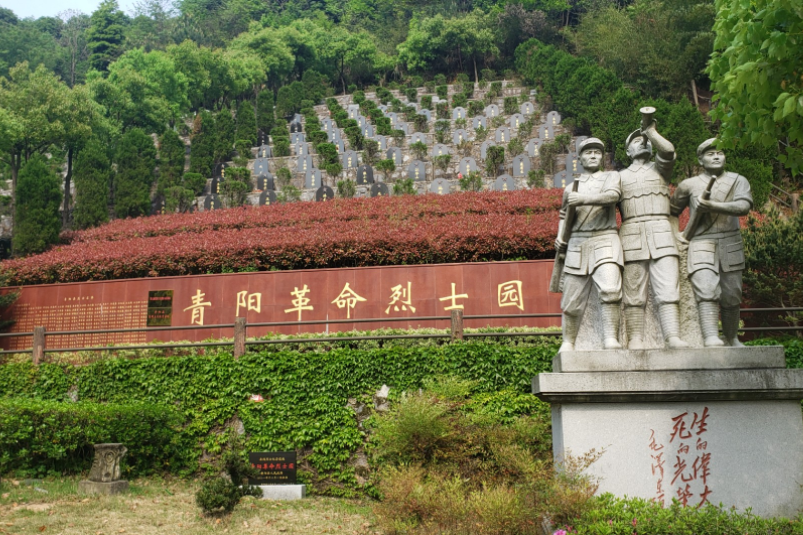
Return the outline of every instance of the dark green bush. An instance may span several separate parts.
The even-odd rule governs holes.
[[[196,503],[206,516],[221,516],[231,513],[242,497],[247,496],[262,497],[262,490],[257,486],[249,485],[247,479],[254,476],[257,472],[248,463],[244,440],[235,429],[228,428],[228,440],[218,462],[217,471],[226,475],[216,475],[205,480],[196,495]]]
[[[222,477],[217,476],[205,480],[196,494],[196,503],[202,510],[205,515],[210,516],[223,516],[231,513],[239,502],[243,495],[240,488]]]
[[[448,95],[448,86],[444,85],[439,85],[436,89],[436,93],[438,97],[442,100],[443,100],[447,99]]]
[[[289,139],[285,138],[280,138],[274,141],[274,152],[276,157],[286,157],[291,155]]]

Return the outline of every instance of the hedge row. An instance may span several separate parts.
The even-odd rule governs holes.
[[[515,192],[510,201],[501,199],[505,194],[466,194],[423,197],[406,207],[403,199],[366,202],[295,203],[273,218],[269,215],[273,207],[251,210],[230,210],[199,218],[200,225],[194,226],[188,216],[172,216],[197,232],[180,233],[181,225],[167,225],[173,232],[147,237],[133,237],[137,232],[110,232],[114,240],[86,239],[31,257],[6,261],[1,265],[13,285],[227,272],[417,264],[548,258],[553,255],[553,242],[558,226],[559,191],[545,192]],[[154,223],[132,220],[132,226],[148,226]],[[341,209],[345,217],[336,217]]]
[[[98,407],[100,403],[120,404],[141,403],[173,407],[180,415],[181,429],[160,455],[155,454],[129,465],[135,474],[154,467],[184,474],[197,471],[202,455],[219,453],[224,426],[239,417],[248,435],[250,451],[302,451],[303,479],[322,492],[341,494],[360,490],[347,460],[365,443],[353,411],[347,407],[349,398],[362,399],[388,384],[393,398],[404,390],[419,389],[426,378],[448,375],[477,381],[476,393],[489,392],[486,402],[502,411],[520,396],[531,402],[530,379],[538,373],[549,369],[560,340],[553,336],[526,344],[482,343],[475,342],[409,348],[349,349],[302,353],[294,351],[250,353],[237,360],[225,352],[210,356],[106,360],[78,367],[52,365],[8,364],[0,366],[0,413],[10,412],[0,420],[0,450],[3,454],[0,470],[46,467],[72,471],[86,469],[90,455],[86,447],[93,442],[122,441],[132,450],[129,460],[158,441],[153,437],[161,432],[130,421],[130,412],[122,413],[120,425],[110,426],[108,416],[118,410],[111,405],[94,430],[71,401],[71,395],[88,404],[80,407]],[[30,401],[62,402],[63,413],[75,415],[73,421],[54,410],[54,417],[47,416],[54,403],[36,410]],[[53,425],[37,425],[35,434],[29,431],[30,421],[42,421],[46,416]],[[248,401],[253,393],[264,397],[261,403]],[[18,407],[27,411],[25,416],[15,416]],[[28,451],[38,451],[36,459],[29,459]],[[155,422],[144,413],[143,423]],[[65,461],[81,459],[73,465]]]

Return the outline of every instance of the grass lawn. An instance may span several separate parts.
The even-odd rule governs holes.
[[[199,483],[180,479],[145,478],[131,481],[129,493],[112,497],[79,495],[77,491],[78,478],[43,479],[34,483],[4,479],[0,485],[0,534],[39,534],[87,535],[208,534],[250,535],[255,534],[319,534],[323,533],[377,535],[369,502],[321,497],[312,497],[292,502],[276,502],[245,497],[229,518],[213,519],[203,517],[195,503],[194,493]]]

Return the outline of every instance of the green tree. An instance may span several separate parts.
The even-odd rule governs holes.
[[[109,193],[111,181],[111,165],[103,143],[97,138],[92,138],[80,152],[76,158],[75,171],[76,202],[73,217],[73,227],[79,229],[97,226],[108,221],[109,217],[108,210]]]
[[[127,17],[120,9],[116,0],[103,0],[97,9],[90,17],[90,25],[86,32],[87,46],[90,52],[89,63],[91,67],[100,71],[106,71],[108,67],[122,52],[125,28]]]
[[[203,111],[196,115],[193,124],[191,135],[190,170],[191,172],[200,174],[205,177],[211,177],[213,172],[214,162],[215,138],[215,122],[214,117],[209,111]]]
[[[272,91],[266,89],[259,92],[257,99],[257,114],[256,118],[258,128],[267,134],[273,128],[275,123],[274,110],[274,96]]]
[[[247,100],[243,100],[238,107],[236,118],[236,132],[235,136],[236,140],[246,140],[250,142],[252,146],[256,144],[257,140],[257,133],[256,118],[253,104]]]
[[[794,176],[803,171],[803,85],[800,68],[803,63],[803,12],[796,0],[761,0],[745,3],[736,3],[716,0],[717,14],[714,26],[716,37],[710,63],[707,69],[718,104],[711,112],[712,117],[722,122],[719,137],[723,147],[745,146],[754,143],[767,147],[780,146],[781,152],[779,159]]]
[[[113,194],[115,215],[120,218],[141,216],[149,214],[150,204],[150,191],[153,183],[156,154],[156,149],[151,138],[142,129],[134,128],[125,133],[120,139],[115,156],[117,171],[115,176]]]
[[[36,154],[29,159],[20,171],[18,186],[15,192],[15,225],[12,246],[15,255],[25,255],[44,251],[48,246],[58,242],[61,225],[59,210],[62,199],[60,178],[44,156]]]
[[[185,155],[186,151],[184,143],[176,132],[172,129],[168,129],[160,136],[158,144],[159,154],[159,170],[158,191],[163,194],[168,188],[180,185],[184,173]]]
[[[214,163],[229,161],[235,140],[235,123],[231,113],[228,109],[224,107],[215,115],[215,123]]]
[[[252,30],[242,33],[229,44],[228,49],[235,58],[244,52],[253,54],[259,61],[262,72],[270,87],[278,88],[292,71],[294,66],[294,57],[290,48],[282,40],[274,28],[262,28],[255,24]]]

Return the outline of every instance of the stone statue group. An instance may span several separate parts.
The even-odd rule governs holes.
[[[593,285],[599,298],[604,349],[621,349],[620,314],[623,301],[628,349],[645,349],[645,308],[651,290],[666,347],[673,349],[690,347],[680,334],[680,274],[678,241],[688,244],[687,272],[696,300],[700,327],[706,347],[741,345],[737,337],[745,258],[738,217],[748,213],[753,203],[750,187],[746,177],[725,170],[725,155],[716,145],[716,139],[704,140],[697,149],[698,160],[705,172],[684,180],[671,195],[669,185],[676,157],[674,145],[657,132],[653,108],[642,108],[642,126],[627,137],[626,144],[631,166],[620,171],[601,171],[605,144],[597,138],[587,138],[577,147],[583,172],[564,192],[556,249],[557,255],[550,291],[562,291],[563,341],[560,351],[573,350]],[[678,215],[689,207],[690,220],[681,236],[675,234],[669,217]],[[621,226],[617,229],[616,208],[621,213]],[[719,338],[719,312],[724,337]]]

